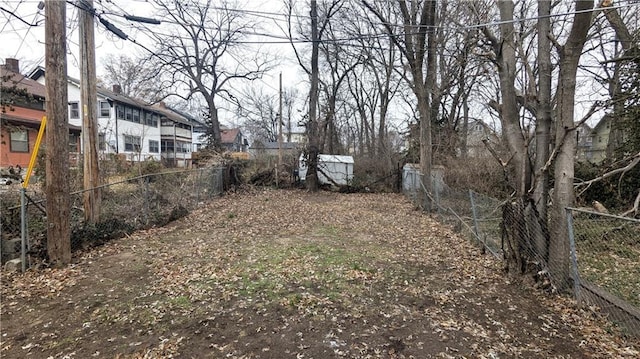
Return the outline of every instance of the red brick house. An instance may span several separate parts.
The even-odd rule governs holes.
[[[6,63],[0,67],[0,167],[5,168],[18,165],[23,168],[27,167],[34,148],[37,135],[42,119],[45,114],[45,101],[46,91],[43,85],[20,74],[18,60],[12,59],[6,59]],[[79,141],[81,129],[75,126],[70,126],[70,154],[78,153],[79,148]]]

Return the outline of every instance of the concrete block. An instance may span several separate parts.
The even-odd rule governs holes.
[[[20,258],[16,258],[18,259],[13,259],[5,263],[5,270],[9,272],[17,272],[21,271],[22,267],[22,262]]]

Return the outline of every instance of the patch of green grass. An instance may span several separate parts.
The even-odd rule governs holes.
[[[616,219],[601,219],[581,218],[575,220],[576,246],[578,257],[578,267],[582,278],[608,290],[611,294],[615,295],[635,306],[640,308],[640,226],[631,222],[626,223]]]
[[[325,236],[334,239],[338,239],[341,237],[342,231],[339,227],[332,225],[319,225],[321,226],[317,226],[314,230],[314,234],[317,236]]]
[[[179,297],[174,297],[169,299],[169,302],[172,306],[184,309],[191,308],[192,304],[189,298],[185,296],[177,296]]]
[[[351,295],[365,289],[362,279],[354,280],[354,270],[366,273],[376,273],[376,269],[366,265],[368,259],[363,256],[359,248],[350,248],[341,246],[333,241],[304,241],[282,244],[269,243],[251,248],[251,254],[244,257],[245,259],[235,263],[230,272],[232,280],[225,283],[228,288],[235,291],[240,297],[277,302],[290,306],[303,306],[307,307],[336,302],[346,295]],[[329,229],[335,235],[337,229]]]

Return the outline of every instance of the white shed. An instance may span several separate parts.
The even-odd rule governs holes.
[[[351,183],[353,179],[353,171],[354,161],[352,156],[320,154],[318,156],[318,172],[319,183],[324,184],[330,184],[347,185]],[[307,165],[305,156],[301,154],[299,161],[299,177],[301,181],[305,181],[307,170]]]

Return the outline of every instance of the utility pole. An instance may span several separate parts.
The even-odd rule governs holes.
[[[319,148],[317,114],[318,92],[319,75],[318,64],[319,50],[317,0],[311,0],[310,5],[311,6],[310,13],[311,20],[312,42],[311,69],[311,82],[309,98],[309,117],[307,131],[308,138],[307,169],[306,180],[307,187],[310,191],[314,191],[318,190],[319,184],[317,173]]]
[[[48,120],[46,134],[46,183],[45,187],[46,197],[47,229],[47,250],[51,264],[58,267],[68,265],[71,260],[70,229],[70,192],[68,182],[69,169],[68,146],[69,141],[68,118],[67,70],[66,55],[66,3],[58,0],[46,0],[45,13],[45,51],[46,87],[46,112]]]
[[[282,120],[283,122],[282,110],[283,112],[282,99],[283,96],[282,91],[282,73],[279,74],[279,107],[278,124],[279,128],[278,145],[278,170],[275,175],[278,176],[278,172],[280,170],[282,169],[283,156],[282,152],[283,140],[283,125]],[[276,181],[278,181],[278,177],[277,178]]]
[[[84,187],[83,198],[84,216],[86,221],[94,224],[99,222],[101,199],[99,185],[99,167],[97,147],[97,99],[95,53],[94,21],[93,12],[93,0],[78,0],[80,9],[79,14],[80,73],[80,84],[82,111],[83,116],[82,127],[83,149],[83,183]]]

